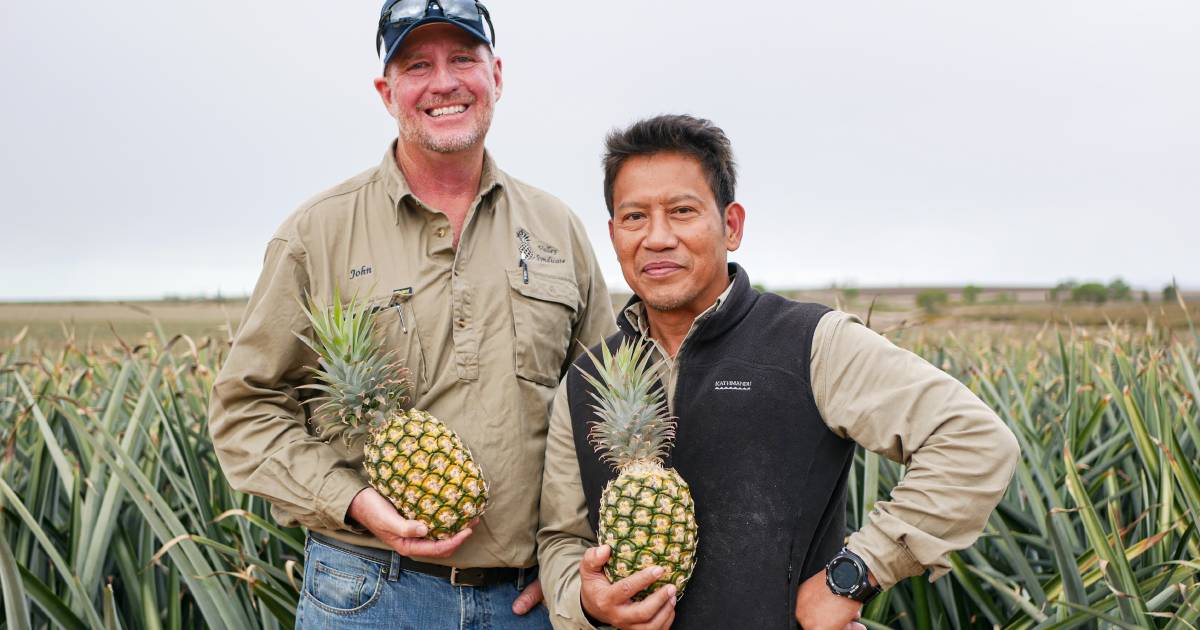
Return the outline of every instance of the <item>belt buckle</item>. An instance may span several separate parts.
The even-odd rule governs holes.
[[[479,572],[475,572],[469,569],[458,569],[457,566],[451,566],[450,571],[450,586],[455,587],[470,587],[474,588],[484,586],[484,576]],[[459,577],[461,574],[466,574],[466,581]]]

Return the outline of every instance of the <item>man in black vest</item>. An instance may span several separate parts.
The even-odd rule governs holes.
[[[727,262],[727,254],[740,246],[746,210],[734,200],[735,173],[730,142],[711,122],[686,116],[662,116],[642,121],[607,138],[605,189],[611,237],[626,280],[636,294],[619,318],[620,331],[605,342],[614,348],[625,338],[651,343],[677,433],[667,462],[690,484],[700,531],[696,568],[681,600],[671,584],[636,602],[630,597],[655,581],[657,568],[650,567],[612,585],[601,571],[611,549],[594,546],[600,493],[615,473],[587,443],[594,416],[585,370],[594,370],[584,357],[559,387],[552,409],[540,508],[539,557],[546,597],[555,627],[590,627],[604,623],[626,628],[793,628],[842,630],[855,628],[864,601],[901,580],[930,570],[932,580],[949,570],[946,553],[972,545],[1008,485],[1019,453],[1015,438],[994,412],[955,379],[869,330],[857,318],[819,305],[798,303],[752,289],[746,270]],[[867,525],[847,538],[845,524],[846,482],[856,443],[908,466],[889,500],[876,502]]]

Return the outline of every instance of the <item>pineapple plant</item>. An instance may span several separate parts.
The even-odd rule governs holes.
[[[666,570],[661,578],[633,598],[639,600],[668,583],[674,584],[680,597],[695,566],[698,535],[694,506],[688,485],[674,468],[664,468],[663,461],[674,437],[675,419],[669,416],[663,391],[658,385],[659,370],[645,344],[623,341],[614,354],[602,343],[602,358],[588,353],[600,377],[583,372],[583,376],[593,387],[594,410],[599,419],[591,424],[589,440],[603,459],[619,473],[604,489],[599,505],[598,543],[610,545],[612,552],[604,570],[610,582],[615,582],[649,566],[661,566]]]
[[[439,540],[451,537],[485,512],[489,487],[469,449],[454,431],[426,411],[404,407],[410,401],[408,371],[392,352],[384,352],[374,332],[377,310],[367,309],[354,298],[345,306],[336,290],[331,305],[320,307],[310,298],[304,310],[311,323],[315,339],[296,333],[299,338],[318,355],[319,367],[310,368],[318,382],[302,386],[320,393],[310,401],[317,430],[328,440],[341,435],[349,444],[365,436],[362,465],[372,486],[395,506],[405,518],[422,522],[428,528],[427,538]]]

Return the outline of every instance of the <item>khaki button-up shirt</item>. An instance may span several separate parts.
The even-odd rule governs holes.
[[[284,222],[267,246],[263,269],[229,355],[214,386],[210,430],[224,472],[233,488],[267,498],[280,524],[303,526],[350,543],[386,548],[382,541],[345,523],[351,499],[368,485],[361,464],[363,443],[317,438],[301,400],[312,395],[298,386],[312,380],[305,368],[316,365],[316,357],[293,333],[313,336],[300,304],[307,294],[327,304],[337,287],[345,301],[354,296],[381,311],[375,323],[380,340],[407,362],[415,408],[427,410],[458,433],[475,456],[490,486],[489,508],[471,538],[448,559],[430,561],[462,567],[526,567],[535,564],[535,538],[548,409],[560,378],[578,353],[616,330],[610,299],[582,224],[561,201],[500,171],[486,156],[479,193],[470,210],[456,251],[449,219],[412,195],[390,149],[381,164],[310,200]]]
[[[810,370],[815,404],[830,430],[908,467],[906,474],[887,501],[876,502],[864,527],[850,536],[846,546],[862,557],[883,588],[930,568],[934,579],[950,569],[944,554],[972,545],[1006,489],[1015,468],[1018,451],[1017,440],[992,409],[951,376],[865,327],[857,317],[833,310],[819,320],[811,347]],[[538,538],[541,578],[553,625],[558,628],[591,628],[581,607],[578,565],[585,550],[595,544],[595,535],[588,522],[565,385],[562,385],[553,402],[547,448]],[[679,365],[655,340],[653,347],[661,368],[670,413]],[[626,308],[625,317],[649,339],[649,331],[641,302]],[[728,289],[712,306],[696,318],[696,324],[718,309],[728,296]],[[680,347],[688,344],[695,322]]]

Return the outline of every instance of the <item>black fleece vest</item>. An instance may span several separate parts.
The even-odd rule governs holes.
[[[752,289],[745,271],[732,263],[733,287],[727,301],[695,329],[676,358],[679,371],[673,409],[678,420],[676,439],[665,466],[674,467],[691,486],[699,529],[698,562],[678,607],[673,628],[795,628],[794,601],[799,582],[818,572],[845,542],[845,485],[855,444],[829,431],[815,406],[809,371],[812,340],[818,320],[831,309],[821,305],[799,303]],[[595,418],[589,386],[578,370],[596,371],[585,354],[568,374],[567,383],[575,444],[592,529],[598,530],[598,503],[604,487],[617,473],[600,459],[586,437]],[[622,313],[619,332],[605,341],[614,350],[623,339],[639,337]]]

